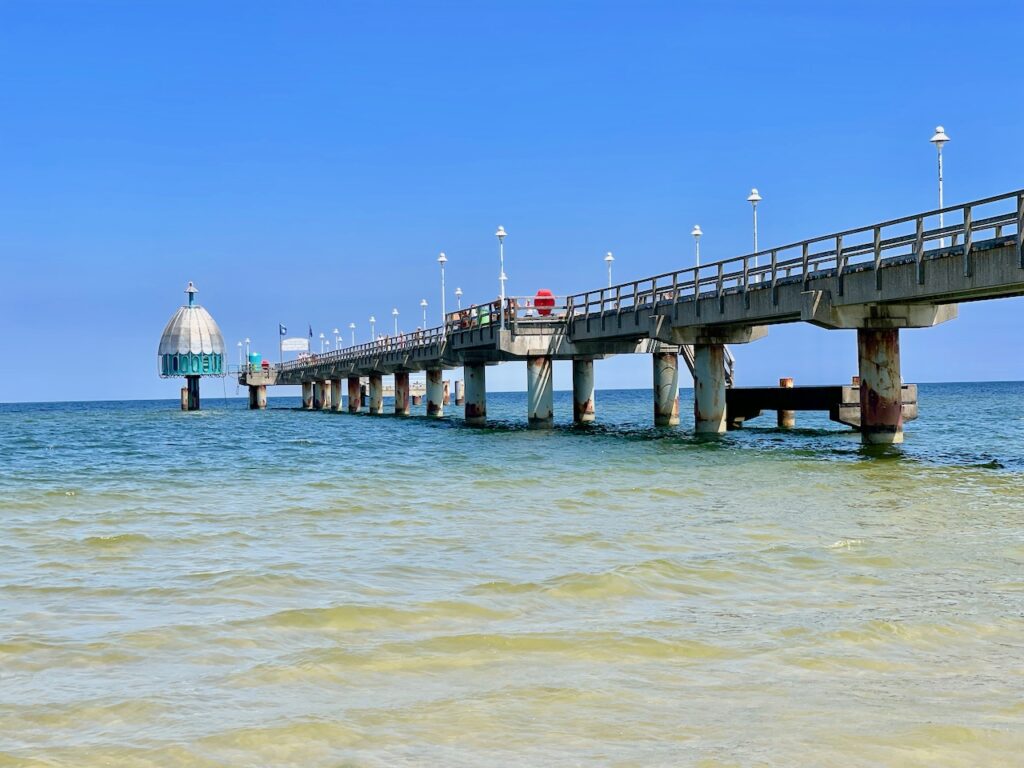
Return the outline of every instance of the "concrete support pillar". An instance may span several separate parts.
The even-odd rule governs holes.
[[[867,444],[894,444],[903,442],[902,388],[898,329],[857,329],[860,384],[860,415],[862,443]]]
[[[467,425],[476,426],[483,426],[486,422],[486,384],[485,365],[479,364],[467,364],[464,369],[465,393],[465,421]]]
[[[654,422],[656,426],[673,426],[679,424],[678,365],[678,354],[674,353],[658,353],[653,355]]]
[[[369,413],[375,415],[379,415],[383,413],[383,386],[382,375],[378,373],[371,373],[369,376]]]
[[[325,380],[320,383],[321,394],[320,407],[321,410],[330,410],[332,401],[331,399],[332,389],[332,384],[330,380]]]
[[[249,401],[249,410],[261,410],[266,408],[267,404],[267,398],[266,385],[248,385]]]
[[[443,385],[443,405],[447,407],[451,404],[450,389],[450,380],[444,380]]]
[[[422,395],[411,395],[411,402],[414,407],[422,405]]]
[[[787,410],[779,410],[777,413],[777,427],[787,429],[796,427],[796,415],[795,411]],[[790,377],[784,377],[779,379],[779,386],[782,388],[794,388],[794,380]]]
[[[349,376],[347,379],[348,405],[348,409],[349,413],[358,413],[361,408],[361,393],[360,378],[357,376]]]
[[[322,407],[323,401],[323,387],[321,381],[315,381],[313,384],[313,403],[312,408],[319,411]]]
[[[303,409],[310,410],[313,408],[313,383],[305,381],[302,384],[302,405]]]
[[[428,369],[426,372],[427,415],[431,417],[441,417],[444,413],[444,397],[442,379],[442,370],[438,369]]]
[[[465,388],[463,380],[460,379],[455,381],[455,402],[456,406],[463,406],[465,402]]]
[[[726,432],[726,384],[725,349],[723,344],[696,344],[694,348],[694,409],[695,429],[697,433],[720,434]]]
[[[553,427],[553,390],[552,359],[547,356],[527,356],[528,412],[528,426],[533,429],[544,429]]]
[[[579,424],[589,423],[595,421],[595,391],[594,364],[592,360],[584,359],[572,359],[574,423]]]
[[[409,376],[409,372],[396,372],[394,375],[394,400],[395,404],[394,409],[396,415],[406,416],[410,414]]]
[[[343,409],[343,405],[341,379],[333,379],[330,381],[331,389],[331,403],[332,409],[336,412],[341,412]]]

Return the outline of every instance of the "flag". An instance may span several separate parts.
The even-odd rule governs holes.
[[[312,339],[314,335],[313,332],[311,325],[309,325],[309,329],[308,334],[310,339]]]
[[[287,329],[284,325],[280,324],[279,325],[279,335],[284,337],[287,333]]]

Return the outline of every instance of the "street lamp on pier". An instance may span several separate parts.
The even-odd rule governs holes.
[[[240,340],[237,344],[239,363],[239,369],[242,370],[243,366],[243,360],[242,356],[243,352],[243,344]]]
[[[333,330],[335,349],[338,349],[340,345],[339,343],[340,335],[340,331],[336,326]]]
[[[250,338],[246,337],[244,341],[245,343],[245,356],[246,362],[250,358]]]
[[[457,299],[457,305],[459,310],[461,310],[461,298],[463,294],[461,287],[457,287],[455,291],[455,295]]]
[[[325,335],[322,331],[319,335],[320,342],[321,348],[320,347],[320,352],[322,355],[324,351],[325,339]]]
[[[440,266],[441,276],[441,301],[442,323],[444,323],[446,312],[446,305],[445,270],[445,265],[447,261],[446,253],[441,252],[437,260]]]
[[[944,130],[942,125],[936,127],[934,135],[929,141],[935,145],[937,150],[938,172],[938,197],[940,210],[944,207],[943,196],[943,147],[950,139]],[[944,228],[944,214],[940,212],[939,217],[939,223],[940,229]],[[945,247],[945,238],[940,238],[940,247]]]
[[[355,331],[356,327],[355,322],[350,322],[349,327],[351,335],[351,343],[353,347],[356,345]]]
[[[428,303],[425,298],[421,300],[420,305],[423,315],[423,323],[422,328],[426,330],[427,324],[427,309]]]
[[[394,333],[397,338],[398,335],[398,322],[399,312],[397,308],[393,308],[392,313],[394,320]]]
[[[374,315],[369,317],[369,321],[371,329],[371,341],[376,341],[375,330],[375,324],[376,320]]]
[[[498,225],[495,235],[499,241],[499,250],[500,272],[499,276],[500,286],[499,330],[504,330],[504,324],[505,290],[506,275],[504,271],[503,241],[507,234],[503,226]]]
[[[755,270],[759,265],[758,252],[758,233],[757,210],[757,205],[762,199],[756,188],[753,188],[747,199],[752,205],[753,213],[753,239],[754,261]],[[755,282],[759,281],[759,276],[755,276]]]
[[[611,288],[612,286],[612,265],[614,261],[613,255],[609,250],[603,259],[607,266],[608,278],[608,287]]]
[[[690,234],[694,237],[695,245],[695,265],[699,270],[700,264],[700,239],[703,233],[699,225],[695,225]]]

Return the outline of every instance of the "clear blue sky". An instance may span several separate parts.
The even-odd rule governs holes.
[[[372,313],[386,326],[396,305],[407,328],[419,325],[419,299],[427,298],[435,322],[439,303],[437,252],[448,252],[448,283],[476,302],[497,295],[496,224],[505,225],[509,293],[574,292],[604,283],[603,253],[614,251],[616,278],[627,279],[687,266],[692,258],[691,227],[700,222],[705,260],[750,250],[749,188],[761,189],[761,245],[783,243],[935,206],[935,149],[927,142],[936,123],[947,127],[946,200],[953,203],[1024,187],[1024,104],[1019,93],[1024,57],[1012,34],[1024,26],[1024,3],[544,3],[138,2],[0,2],[0,260],[4,281],[1,401],[175,397],[180,383],[156,378],[155,346],[189,279],[222,328],[234,363],[235,342],[249,335],[256,350],[276,358],[277,323],[323,331],[355,321],[363,339]],[[1020,299],[963,306],[960,319],[939,328],[904,333],[904,376],[913,381],[1024,378]],[[799,383],[839,382],[856,371],[853,335],[787,325],[736,351],[740,383],[760,384],[793,374]],[[651,376],[648,360],[620,358],[598,364],[598,387],[647,386]],[[488,374],[495,390],[524,387],[523,365],[504,365]],[[569,387],[565,369],[557,369],[556,388]]]

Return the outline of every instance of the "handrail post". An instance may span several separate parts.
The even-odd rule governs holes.
[[[777,280],[777,249],[771,249],[771,288],[773,305],[778,305]]]
[[[749,280],[748,257],[744,255],[743,260],[743,266],[742,275],[743,282],[742,291],[744,299],[744,304],[745,308],[749,308],[748,284]]]
[[[873,233],[874,269],[876,280],[876,290],[881,290],[881,278],[880,269],[882,256],[881,243],[881,226],[874,226]]]
[[[970,278],[972,270],[971,258],[972,238],[972,207],[969,205],[965,205],[963,211],[964,242],[963,251],[963,275]]]
[[[845,264],[843,254],[843,237],[841,234],[836,236],[836,271],[839,295],[843,296],[844,280],[844,274]]]
[[[923,217],[919,216],[916,219],[916,227],[914,248],[916,261],[918,282],[920,284],[924,284],[924,226]]]
[[[807,292],[809,277],[809,242],[805,241],[802,245],[802,290]]]
[[[1018,261],[1020,268],[1024,268],[1024,194],[1018,194],[1017,199],[1016,246],[1018,254]]]
[[[717,270],[717,293],[720,309],[720,313],[724,313],[724,263],[719,260]]]

